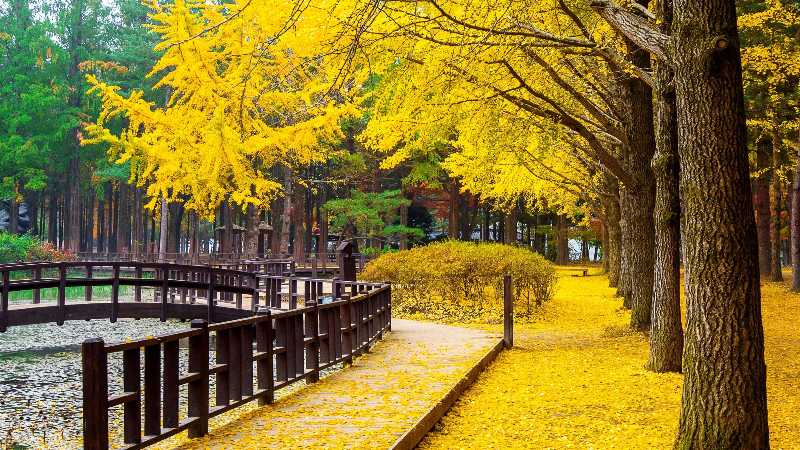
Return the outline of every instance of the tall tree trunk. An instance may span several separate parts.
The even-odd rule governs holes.
[[[161,203],[161,212],[159,234],[159,244],[158,257],[160,262],[165,262],[166,258],[168,241],[169,225],[169,207],[166,196],[162,196]]]
[[[756,166],[761,175],[754,182],[755,196],[754,196],[757,230],[757,238],[759,254],[759,265],[762,276],[766,278],[770,276],[772,272],[772,263],[770,229],[770,194],[769,171],[771,167],[771,147],[769,139],[761,139],[756,144]]]
[[[779,133],[777,131],[772,133],[772,170],[770,194],[770,225],[769,229],[771,242],[771,281],[783,281],[781,266],[781,235],[782,189],[780,177],[778,173],[781,165],[781,142]]]
[[[306,203],[306,195],[305,190],[300,184],[296,184],[293,188],[294,202],[292,211],[293,235],[293,252],[294,260],[299,263],[304,263],[306,259],[306,225],[305,221]]]
[[[489,227],[490,219],[490,211],[488,206],[483,207],[483,215],[481,227],[481,242],[488,242],[490,239],[490,231]]]
[[[79,158],[76,156],[69,161],[69,168],[68,197],[67,220],[65,231],[65,246],[67,250],[76,253],[80,250],[80,214],[81,210],[80,199],[80,183]]]
[[[798,143],[797,147],[798,151],[792,188],[791,204],[790,208],[791,220],[791,251],[792,273],[792,291],[796,292],[800,292],[800,132],[798,132]]]
[[[245,243],[244,245],[246,258],[254,259],[258,257],[258,248],[259,222],[259,211],[254,205],[247,205],[246,226]]]
[[[124,182],[119,182],[117,190],[118,194],[117,222],[116,251],[122,254],[128,254],[130,250],[130,233],[131,229],[130,224],[131,215],[130,211],[129,194],[129,186]]]
[[[459,201],[460,195],[458,182],[455,180],[451,180],[448,186],[448,238],[454,240],[458,240],[460,227],[459,222]]]
[[[655,254],[652,323],[650,333],[650,349],[647,368],[656,372],[680,372],[682,367],[683,336],[680,301],[680,215],[677,117],[675,93],[672,86],[673,74],[671,68],[665,63],[657,62],[655,71],[656,115],[656,151],[652,163],[656,187],[654,218],[655,230]],[[661,32],[669,34],[672,21],[672,0],[660,0],[657,6]]]
[[[292,193],[293,183],[292,170],[288,167],[284,169],[284,202],[281,217],[281,227],[279,241],[279,250],[278,252],[281,257],[286,257],[289,253],[289,246],[291,222],[292,202]]]
[[[510,211],[506,212],[504,215],[504,242],[509,245],[513,245],[517,243],[517,208],[515,207]]]
[[[556,234],[556,246],[557,253],[556,260],[556,264],[561,265],[565,265],[569,263],[568,229],[566,217],[562,215],[557,215]]]
[[[399,207],[400,225],[407,227],[408,225],[408,206],[403,205]],[[400,238],[399,245],[399,249],[404,250],[408,249],[408,238],[406,234],[402,234]]]
[[[50,187],[48,202],[48,241],[55,246],[59,245],[58,238],[58,194],[54,187]]]
[[[767,449],[769,444],[766,384],[757,245],[752,238],[756,233],[750,185],[743,88],[735,0],[675,0],[674,38],[680,169],[680,184],[685,217],[683,248],[686,262],[686,293],[687,315],[682,406],[676,448]]]
[[[140,188],[134,185],[133,187],[134,191],[133,219],[132,250],[133,254],[138,257],[142,254],[142,243],[144,239],[143,221],[142,208],[143,210],[142,192]]]
[[[619,190],[617,181],[612,177],[607,177],[607,188],[611,195],[605,197],[604,204],[605,213],[607,218],[607,230],[608,234],[607,247],[604,251],[604,258],[608,261],[609,269],[608,278],[610,287],[619,287],[621,278],[621,256],[622,250],[620,222]]]
[[[623,233],[623,262],[627,267],[626,272],[629,278],[625,287],[630,297],[631,315],[631,328],[645,330],[650,328],[652,307],[654,262],[654,234],[653,213],[655,198],[655,190],[652,171],[650,165],[655,149],[653,106],[651,88],[644,82],[637,78],[629,78],[622,81],[622,90],[624,109],[624,126],[628,144],[625,149],[625,167],[635,181],[635,186],[625,186],[625,194],[621,203],[621,213],[625,222]],[[629,57],[634,65],[643,69],[650,69],[650,55],[629,41],[627,44]],[[639,1],[643,6],[647,6],[648,1]]]

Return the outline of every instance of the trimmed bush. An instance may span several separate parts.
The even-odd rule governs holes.
[[[64,261],[73,260],[74,256],[68,252],[57,249],[50,242],[43,242],[33,236],[25,234],[21,235],[16,235],[4,232],[0,232],[0,264],[20,262],[45,261]]]
[[[383,255],[368,264],[361,276],[364,280],[392,282],[393,286],[393,314],[400,317],[411,317],[450,322],[500,322],[502,317],[502,286],[504,274],[512,277],[515,302],[515,314],[518,319],[531,319],[538,307],[552,298],[557,279],[554,266],[542,256],[527,249],[499,244],[449,241]]]

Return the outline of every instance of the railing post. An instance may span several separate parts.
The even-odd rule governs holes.
[[[90,283],[89,285],[85,286],[85,300],[90,303],[92,300],[93,289]],[[86,276],[87,280],[91,280],[93,277],[93,268],[91,264],[86,264]]]
[[[160,322],[165,322],[167,317],[167,308],[169,288],[169,280],[170,272],[169,268],[165,268],[161,270],[162,278],[161,288],[160,317]]]
[[[57,323],[59,325],[63,325],[66,313],[65,309],[66,297],[66,265],[62,261],[59,265],[59,282],[58,291],[57,310],[58,308]]]
[[[34,289],[33,300],[34,304],[38,304],[41,300],[41,295],[40,290],[41,289],[38,288]],[[38,281],[41,279],[41,269],[40,267],[36,267],[33,272],[34,279]]]
[[[509,348],[513,347],[513,307],[512,284],[511,276],[507,275],[503,279],[504,303],[504,310],[503,314],[504,322],[504,339],[505,347]]]
[[[0,296],[0,332],[5,332],[7,328],[8,324],[9,295],[9,287],[10,278],[8,270],[2,270],[2,288]]]
[[[258,310],[257,314],[267,317],[256,324],[256,343],[259,356],[257,364],[257,376],[258,380],[257,385],[258,389],[267,392],[258,399],[259,405],[271,404],[274,400],[274,384],[273,361],[273,329],[272,325],[271,312],[266,306]]]
[[[306,300],[306,307],[312,307],[311,311],[305,313],[305,337],[312,339],[305,348],[306,355],[305,360],[306,370],[310,370],[306,379],[308,383],[313,383],[319,380],[320,345],[319,338],[319,311],[317,303],[313,300]]]
[[[188,417],[196,420],[188,428],[188,437],[193,438],[202,437],[208,433],[209,404],[209,345],[208,322],[201,319],[192,320],[191,327],[202,329],[203,333],[189,338],[189,372],[199,375],[196,379],[188,383]]]
[[[104,450],[109,448],[108,431],[108,414],[107,357],[104,346],[104,341],[99,338],[86,339],[82,344],[82,370],[83,392],[83,444],[85,450]]]
[[[215,291],[216,275],[213,268],[209,268],[209,278],[208,283],[207,302],[208,310],[207,317],[208,323],[214,323],[214,317]]]
[[[119,263],[112,263],[112,272],[113,276],[112,283],[112,296],[111,315],[110,320],[112,323],[117,321],[118,315],[119,292],[120,274],[120,268]]]
[[[251,305],[252,311],[259,312],[259,284],[260,280],[257,274],[252,274],[252,281]]]

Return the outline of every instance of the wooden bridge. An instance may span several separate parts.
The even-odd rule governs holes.
[[[292,275],[291,260],[243,261],[236,269],[171,263],[104,261],[12,264],[0,266],[0,332],[17,325],[73,320],[133,318],[192,319],[192,329],[110,345],[97,338],[83,343],[83,383],[84,447],[90,449],[109,448],[109,409],[122,404],[124,448],[142,448],[187,429],[191,438],[208,433],[208,419],[256,399],[265,404],[273,401],[275,392],[300,381],[317,382],[321,370],[347,361],[365,351],[391,327],[391,293],[389,285],[304,277]],[[109,359],[122,356],[122,392],[109,393],[110,377],[120,376],[108,372]],[[188,343],[187,372],[180,373],[180,341]],[[12,293],[31,292],[31,302],[10,302]],[[97,287],[110,286],[110,298],[99,300],[93,294]],[[56,291],[55,302],[44,302],[41,293],[47,289]],[[84,288],[80,300],[66,296],[69,288]],[[181,401],[181,387],[186,385],[185,396]],[[216,401],[213,407],[208,400],[212,395]],[[210,389],[212,376],[217,383]]]

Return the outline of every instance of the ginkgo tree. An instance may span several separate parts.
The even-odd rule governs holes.
[[[249,2],[220,4],[189,0],[179,0],[170,4],[152,3],[152,28],[162,39],[154,50],[162,55],[149,74],[160,78],[154,87],[167,89],[170,95],[164,105],[146,101],[138,90],[127,96],[120,95],[117,88],[92,76],[88,77],[93,92],[102,98],[103,109],[95,123],[87,126],[87,143],[105,142],[110,145],[110,154],[119,162],[133,160],[140,181],[147,181],[151,207],[162,198],[172,202],[185,197],[187,207],[209,218],[223,201],[265,208],[281,188],[281,183],[271,178],[269,169],[277,165],[301,166],[325,160],[325,143],[341,138],[340,119],[356,110],[351,98],[359,92],[357,82],[333,91],[330,83],[336,74],[317,51],[320,34],[311,31],[327,14],[306,9],[301,16],[296,4],[280,9],[250,7]],[[128,126],[120,133],[112,133],[107,125],[115,117],[124,117]]]

